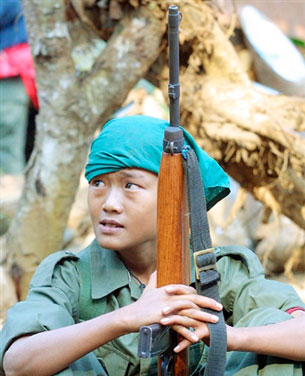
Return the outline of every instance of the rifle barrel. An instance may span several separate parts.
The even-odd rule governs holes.
[[[179,11],[178,7],[173,5],[169,7],[168,18],[168,33],[169,55],[169,77],[168,94],[170,102],[170,126],[180,126],[180,113],[179,102],[180,94],[179,71],[179,25],[181,18],[181,14]]]

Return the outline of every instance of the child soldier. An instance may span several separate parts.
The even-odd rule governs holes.
[[[62,251],[52,254],[43,261],[33,277],[27,299],[11,308],[1,333],[1,369],[8,375],[101,375],[120,376],[157,374],[156,359],[139,359],[137,355],[138,331],[141,326],[156,323],[170,326],[184,337],[174,350],[178,352],[190,345],[190,374],[203,375],[209,338],[207,323],[217,322],[217,316],[201,311],[202,307],[216,312],[223,309],[227,322],[227,353],[226,375],[301,376],[305,358],[305,305],[290,286],[265,279],[262,267],[253,252],[241,247],[221,247],[216,249],[221,280],[219,285],[222,305],[204,296],[199,296],[192,286],[174,285],[156,288],[156,212],[158,173],[161,156],[164,130],[168,123],[159,119],[139,115],[109,121],[92,145],[86,172],[89,183],[88,204],[96,239],[85,250],[76,255],[68,251]],[[216,202],[220,192],[228,189],[228,178],[216,162],[200,149],[191,136],[184,130],[185,141],[195,151],[199,161],[207,202]]]

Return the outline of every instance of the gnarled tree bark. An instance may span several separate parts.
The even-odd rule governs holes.
[[[11,225],[6,238],[8,251],[5,255],[5,265],[13,274],[21,299],[25,296],[29,279],[42,258],[61,247],[63,234],[90,142],[95,131],[123,101],[128,92],[141,77],[146,76],[162,89],[167,97],[166,13],[169,2],[162,0],[145,0],[140,5],[138,0],[108,0],[108,8],[102,9],[102,19],[111,26],[107,30],[99,27],[95,14],[84,7],[96,5],[96,0],[72,0],[77,13],[68,8],[69,2],[62,0],[47,0],[40,2],[28,0],[24,3],[30,41],[35,61],[40,104],[40,111],[37,121],[37,134],[34,152],[27,167],[25,187],[18,211]],[[304,142],[299,133],[305,129],[305,99],[261,94],[252,86],[225,31],[218,25],[213,10],[203,1],[178,1],[183,16],[181,24],[181,122],[195,137],[200,145],[213,157],[243,186],[276,212],[285,214],[301,227],[305,229],[305,199]],[[111,35],[106,47],[86,71],[80,71],[73,59],[73,52],[83,44],[88,49],[102,36]],[[111,14],[114,20],[122,18],[120,23],[108,21]]]
[[[161,39],[164,29],[162,23],[157,19],[144,7],[127,14],[117,26],[106,47],[97,60],[93,68],[86,74],[79,77],[72,58],[72,51],[77,45],[77,40],[72,40],[65,12],[65,0],[46,0],[38,3],[34,0],[28,0],[23,3],[29,32],[29,38],[35,62],[40,109],[37,121],[37,134],[34,149],[26,171],[26,181],[19,207],[6,236],[7,250],[5,261],[7,269],[11,271],[15,280],[19,297],[24,299],[30,278],[42,259],[62,246],[63,234],[79,181],[79,177],[85,163],[89,145],[95,130],[105,122],[113,111],[121,105],[129,91],[146,72],[158,55]],[[78,33],[82,32],[82,28],[78,27]]]
[[[181,85],[182,90],[181,111],[182,124],[191,132],[201,146],[224,167],[230,175],[259,200],[272,209],[275,214],[284,214],[305,230],[305,141],[301,134],[305,129],[305,102],[304,98],[268,95],[261,93],[255,88],[242,68],[238,56],[225,32],[220,27],[211,8],[205,2],[182,2],[179,7],[183,15],[181,26],[181,48],[182,52]],[[166,58],[165,53],[151,69],[149,77],[162,88],[165,96],[167,91],[167,69],[165,64]]]

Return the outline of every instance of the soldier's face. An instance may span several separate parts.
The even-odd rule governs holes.
[[[153,173],[142,169],[128,168],[112,173],[100,175],[92,179],[89,184],[88,201],[89,211],[98,243],[105,248],[120,251],[127,249],[130,250],[141,250],[141,247],[151,247],[155,252],[156,246],[157,224],[157,195],[158,177]]]

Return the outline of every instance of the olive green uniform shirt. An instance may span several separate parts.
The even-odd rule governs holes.
[[[3,355],[14,339],[21,336],[59,328],[77,323],[120,308],[139,299],[141,292],[139,285],[133,280],[116,252],[102,249],[95,240],[90,246],[77,255],[67,251],[56,252],[45,259],[38,268],[31,282],[29,293],[26,300],[18,303],[9,310],[6,322],[1,332],[0,372],[3,372],[2,365]],[[299,306],[305,309],[305,305],[291,286],[274,281],[265,279],[262,266],[253,252],[243,247],[216,247],[217,266],[221,276],[219,287],[226,320],[228,324],[241,327],[267,325],[290,319],[291,315],[285,312],[289,308]],[[98,375],[120,376],[145,375],[157,375],[156,359],[140,359],[137,355],[138,333],[132,333],[118,338],[97,349],[58,374],[62,376],[77,375],[91,376]],[[238,352],[229,352],[227,358],[226,375],[251,376],[257,375],[266,376],[302,376],[302,363],[252,353]],[[200,342],[191,346],[191,374],[202,375],[209,348]]]

